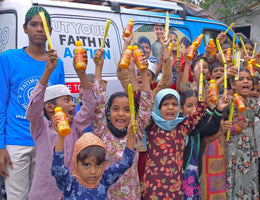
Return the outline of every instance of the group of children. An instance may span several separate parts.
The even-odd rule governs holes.
[[[259,90],[258,79],[252,77],[249,71],[243,66],[238,69],[229,63],[227,75],[229,82],[229,92],[225,93],[222,85],[224,78],[224,68],[223,63],[218,54],[212,57],[207,52],[210,47],[206,46],[205,54],[197,56],[192,61],[187,58],[189,47],[185,47],[185,51],[181,56],[185,62],[183,72],[181,59],[176,57],[175,51],[169,56],[168,49],[169,43],[174,41],[174,34],[165,41],[164,34],[158,34],[157,43],[151,46],[152,51],[158,51],[155,46],[160,46],[159,57],[156,64],[149,59],[151,51],[147,54],[144,48],[139,47],[143,52],[142,64],[148,68],[136,71],[135,60],[132,55],[128,69],[117,68],[118,77],[125,91],[112,94],[106,103],[106,89],[107,81],[102,79],[102,71],[104,63],[104,53],[103,49],[98,49],[93,58],[95,65],[95,76],[93,88],[90,84],[85,70],[77,70],[74,55],[73,66],[80,80],[82,93],[82,105],[75,115],[75,104],[68,88],[61,84],[46,87],[50,78],[57,67],[58,57],[54,49],[49,50],[45,69],[40,79],[31,94],[25,117],[30,121],[30,131],[35,143],[36,163],[33,180],[29,195],[29,199],[118,199],[122,200],[137,199],[259,199],[258,172],[258,158],[254,125],[256,116],[260,117],[260,108],[258,104]],[[59,135],[57,126],[59,118],[55,114],[55,107],[61,107],[66,116],[72,132],[66,136]],[[231,99],[234,92],[241,96],[246,106],[246,111],[240,112],[235,105],[232,122],[228,120]],[[135,126],[136,134],[133,133],[134,124],[131,123],[127,87],[130,82],[133,87],[135,106]],[[213,96],[208,93],[209,78],[215,79],[218,86],[218,99],[216,103],[212,103]],[[203,92],[202,101],[198,100],[199,77],[201,66],[203,74]],[[252,45],[249,41],[244,43],[247,48],[247,54],[242,53],[242,59],[246,62],[252,57],[251,49]],[[123,36],[124,43],[123,53],[131,43],[133,35],[129,37]],[[176,90],[171,88],[173,81],[173,67],[177,72]],[[222,31],[218,36],[224,50],[226,35]],[[154,84],[160,70],[157,64],[161,65],[161,71],[162,75],[158,83]],[[93,122],[93,132],[84,132]],[[230,140],[226,141],[226,134],[229,129],[231,133]],[[140,45],[147,43],[145,38],[140,38]],[[190,74],[194,78],[192,83],[189,78]],[[143,152],[142,145],[146,147]],[[161,25],[154,28],[160,29]],[[141,141],[145,138],[144,145]],[[239,77],[235,79],[238,73]]]

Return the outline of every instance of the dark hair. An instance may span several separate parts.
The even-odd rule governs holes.
[[[232,45],[230,43],[226,42],[223,44],[221,45],[223,46],[221,46],[223,50],[225,49],[232,48]]]
[[[134,43],[132,46],[137,45],[139,49],[141,49],[144,54],[145,52],[145,51],[142,45],[138,43]]]
[[[168,99],[172,99],[173,97],[176,98],[173,94],[168,94],[164,96],[161,100],[161,101],[159,105],[159,109],[161,109],[163,102]]]
[[[198,92],[194,90],[186,90],[188,91],[184,91],[181,96],[180,102],[180,106],[183,107],[187,98],[192,97],[198,97]]]
[[[151,49],[151,44],[148,38],[144,36],[140,36],[138,39],[138,43],[140,44],[144,43],[148,44]]]
[[[250,44],[253,48],[254,46],[254,44],[252,40],[248,39],[245,39],[243,40],[244,44]],[[242,44],[240,40],[239,43],[238,42],[240,49],[242,46]]]
[[[57,101],[56,102],[57,98],[53,98],[55,99],[52,99],[48,101],[44,102],[45,103],[50,103],[56,106],[58,104],[56,103]],[[51,120],[48,115],[46,110],[44,107],[44,116],[49,120]]]
[[[39,12],[44,12],[44,14],[46,18],[46,20],[49,26],[51,27],[51,19],[50,15],[45,8],[38,6],[34,6],[30,8],[27,12],[25,16],[24,28],[25,27],[27,27],[28,23],[32,18],[35,15],[39,15]]]
[[[259,85],[259,78],[255,76],[256,77],[252,77],[253,86],[252,84],[253,88],[252,88],[253,90],[256,85]]]
[[[209,69],[210,73],[211,74],[214,69],[214,68],[219,67],[223,67],[224,68],[223,64],[218,61],[215,62],[215,63],[211,65]]]
[[[173,31],[170,31],[170,33],[176,36],[177,39],[177,34]]]
[[[184,44],[186,48],[190,46],[191,45],[191,41],[185,36],[183,36],[180,41],[180,45],[182,42]]]
[[[199,61],[201,59],[202,59],[208,63],[209,66],[210,64],[207,58],[203,56],[205,55],[202,54],[197,56],[196,56],[192,62],[191,65],[191,71],[193,71],[198,60]]]
[[[94,156],[96,159],[96,163],[99,164],[103,163],[105,161],[106,153],[105,149],[103,147],[95,145],[91,145],[93,146],[89,146],[84,149],[78,153],[77,158],[77,162],[79,161],[84,164],[84,161],[88,158],[92,156]]]
[[[239,73],[245,71],[243,72],[248,72],[250,75],[251,76],[250,72],[246,69],[242,67],[241,69],[240,67]],[[229,80],[230,82],[234,82],[235,81],[235,77],[237,76],[232,76]]]

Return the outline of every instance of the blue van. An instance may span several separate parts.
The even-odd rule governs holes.
[[[107,96],[123,89],[116,76],[116,69],[121,54],[123,41],[122,33],[130,18],[134,20],[134,32],[133,43],[138,42],[141,36],[145,36],[149,41],[152,47],[151,53],[148,51],[149,56],[154,56],[152,51],[155,52],[157,35],[155,30],[157,26],[164,28],[166,17],[166,12],[169,11],[169,29],[172,37],[179,36],[180,41],[188,43],[192,41],[202,33],[205,35],[204,40],[198,50],[200,54],[204,53],[204,47],[210,38],[216,38],[217,34],[227,29],[226,25],[213,19],[203,10],[185,3],[179,3],[167,1],[151,0],[114,0],[92,1],[86,1],[86,3],[78,3],[77,0],[73,1],[43,0],[25,0],[21,1],[13,0],[0,0],[0,53],[8,49],[15,48],[21,48],[28,44],[28,39],[23,30],[24,17],[28,9],[35,4],[46,8],[50,14],[52,19],[52,33],[51,37],[53,46],[57,50],[59,57],[63,60],[65,69],[66,83],[74,95],[76,103],[78,101],[79,81],[72,67],[72,58],[76,40],[81,40],[85,49],[87,50],[89,60],[87,70],[87,74],[94,74],[95,68],[92,59],[95,52],[99,47],[103,37],[107,19],[111,19],[111,23],[105,43],[104,47],[105,55],[105,62],[102,77],[108,81]],[[230,42],[234,34],[231,30],[227,33]]]

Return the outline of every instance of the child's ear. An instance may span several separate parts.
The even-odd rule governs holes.
[[[44,102],[44,107],[47,113],[49,114],[50,113],[54,113],[54,111],[56,106],[54,104],[47,102],[45,104]]]
[[[230,85],[233,90],[235,90],[235,83],[234,82],[230,82]]]

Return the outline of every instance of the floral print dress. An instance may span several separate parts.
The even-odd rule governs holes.
[[[238,134],[230,136],[230,140],[226,144],[226,162],[227,184],[227,199],[237,200],[235,199],[244,200],[259,200],[258,171],[258,156],[255,136],[254,132],[254,128],[255,116],[260,117],[260,106],[252,99],[248,97],[246,105],[246,111],[244,111],[246,126],[242,132]],[[237,119],[237,111],[235,107],[233,122],[234,124]]]
[[[191,132],[204,114],[206,107],[203,102],[199,102],[197,107],[197,111],[193,114],[188,116],[185,120],[178,124],[174,130],[170,131],[166,131],[157,126],[154,122],[146,129],[147,137],[147,160],[146,164],[145,171],[142,182],[142,199],[148,200],[149,199],[155,200],[164,199],[170,200],[183,198],[182,190],[183,172],[183,155],[185,144],[185,139],[187,134]]]
[[[125,172],[122,177],[120,177],[118,181],[110,187],[108,194],[108,199],[113,200],[127,200],[131,199],[136,200],[140,199],[141,195],[140,188],[140,183],[138,175],[138,171],[137,166],[138,166],[139,148],[139,144],[141,141],[143,136],[143,132],[138,130],[143,130],[149,123],[152,107],[152,93],[147,91],[142,91],[139,104],[139,110],[136,114],[136,124],[137,128],[136,141],[136,147],[137,151],[134,159],[132,167]],[[120,138],[115,137],[110,131],[107,126],[105,111],[106,86],[107,82],[103,80],[94,80],[94,91],[98,105],[94,113],[93,128],[93,132],[102,139],[105,144],[106,144],[108,165],[111,165],[121,160],[123,155],[124,149],[126,145],[126,137]]]

